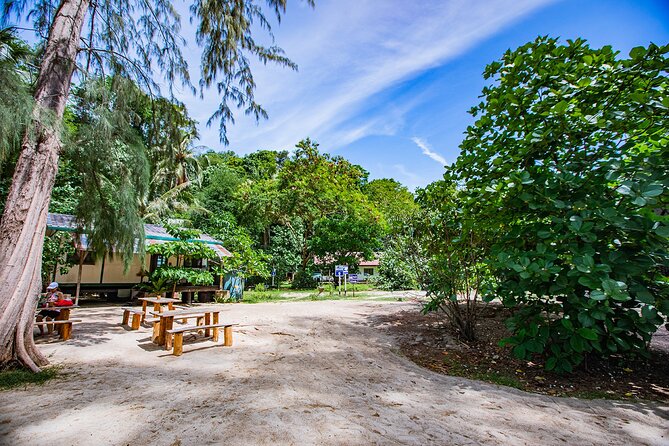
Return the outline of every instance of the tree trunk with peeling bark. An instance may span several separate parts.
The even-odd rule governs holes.
[[[25,134],[0,225],[0,366],[17,360],[35,372],[48,362],[36,347],[33,341],[34,312],[41,287],[41,261],[49,202],[57,171],[61,146],[59,130],[69,92],[79,46],[81,31],[90,0],[62,0],[56,12],[51,28],[35,91],[35,106],[32,123]]]

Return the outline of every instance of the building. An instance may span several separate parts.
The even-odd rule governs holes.
[[[366,261],[364,260],[359,263],[359,268],[361,280],[368,280],[370,277],[378,275],[379,271],[379,266],[380,262],[379,259],[372,259],[374,260]]]
[[[88,247],[86,235],[79,233],[80,229],[73,215],[49,213],[47,220],[47,237],[58,231],[65,231],[73,234],[72,240],[75,245],[76,251],[75,258],[71,260],[74,264],[66,274],[60,274],[58,266],[52,276],[55,281],[59,283],[62,289],[78,295],[79,289],[83,292],[95,292],[121,297],[130,297],[132,287],[141,282],[157,268],[165,264],[176,264],[176,258],[166,259],[159,255],[153,255],[146,253],[143,257],[136,253],[127,271],[121,258],[110,253],[106,255],[101,259],[95,259]],[[151,224],[145,224],[145,246],[170,241],[177,241],[162,226]],[[222,242],[203,233],[197,240],[205,243],[217,253],[220,258],[231,257],[231,253],[224,247]],[[205,268],[209,266],[206,259],[198,259],[184,265],[197,268]]]

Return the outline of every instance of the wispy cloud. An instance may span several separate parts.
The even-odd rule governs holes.
[[[421,138],[417,137],[413,137],[412,140],[422,151],[422,153],[435,161],[439,163],[443,166],[446,166],[447,162],[444,157],[437,153],[433,151],[429,144]]]
[[[376,95],[429,69],[445,63],[523,16],[554,0],[461,0],[408,2],[404,0],[325,0],[317,2],[317,8],[292,8],[276,32],[277,42],[300,67],[298,73],[276,67],[255,64],[258,100],[269,111],[270,119],[257,125],[251,118],[239,116],[235,125],[229,128],[230,147],[242,152],[265,148],[288,148],[304,137],[310,136],[321,142],[323,147],[332,150],[366,136],[384,134],[397,129],[397,124],[402,122],[401,116],[390,114],[381,107],[370,113],[366,111]],[[218,99],[214,92],[203,101],[183,98],[201,122],[215,109]],[[207,129],[201,126],[203,143],[218,147],[217,129]]]

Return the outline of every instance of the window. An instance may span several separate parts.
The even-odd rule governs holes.
[[[202,268],[203,266],[203,259],[188,258],[184,258],[184,267],[193,268]]]
[[[372,268],[363,268],[363,273],[366,275],[374,275],[374,269]]]
[[[166,264],[166,260],[165,257],[159,254],[153,254],[152,256],[151,254],[150,265],[150,271],[148,272],[152,273],[158,268]]]

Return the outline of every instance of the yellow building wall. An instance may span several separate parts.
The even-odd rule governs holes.
[[[105,257],[103,277],[101,282],[101,271],[103,263],[101,259],[96,261],[95,265],[82,265],[81,284],[89,284],[140,283],[140,278],[137,274],[142,266],[147,272],[150,266],[150,255],[146,254],[143,259],[136,254],[126,274],[124,271],[124,265],[122,259],[118,256],[114,256],[113,260],[110,256]],[[60,284],[77,284],[77,279],[79,266],[75,265],[65,274],[56,274],[56,281]]]

